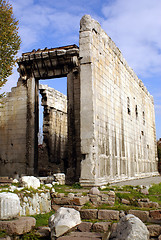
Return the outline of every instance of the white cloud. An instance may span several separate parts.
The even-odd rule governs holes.
[[[161,43],[160,39],[161,33],[161,23],[160,18],[161,0],[141,0],[116,0],[116,1],[112,1],[110,5],[105,5],[102,10],[105,17],[105,20],[102,21],[102,26],[108,34],[119,47],[130,66],[134,69],[136,73],[144,77],[156,74],[161,74],[160,61],[161,63]]]

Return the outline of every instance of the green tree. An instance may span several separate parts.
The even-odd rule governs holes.
[[[0,0],[0,90],[5,83],[6,83],[7,79],[12,73],[13,66],[14,66],[16,61],[16,57],[15,57],[20,47],[20,45],[21,41],[19,36],[18,35],[18,20],[17,22],[13,15],[13,10],[11,5],[8,1],[4,0]],[[4,94],[0,94],[0,99],[3,95]]]

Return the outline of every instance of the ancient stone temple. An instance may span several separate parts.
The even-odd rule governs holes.
[[[85,15],[80,22],[79,48],[75,45],[57,48],[40,50],[24,53],[18,62],[20,76],[16,87],[8,94],[0,111],[0,175],[4,176],[8,175],[12,177],[15,171],[21,174],[35,175],[39,174],[40,166],[45,167],[50,169],[52,173],[57,172],[65,172],[67,182],[78,181],[85,186],[103,185],[109,182],[155,175],[158,173],[157,166],[157,158],[155,124],[154,104],[153,99],[141,81],[127,64],[120,51],[111,39],[101,28],[100,24],[93,19],[89,15]],[[44,137],[46,152],[46,157],[40,160],[38,156],[38,118],[39,114],[38,107],[38,101],[39,87],[42,98],[42,104],[44,108]],[[39,86],[39,80],[45,79],[57,78],[67,76],[67,98],[60,93],[45,86]]]

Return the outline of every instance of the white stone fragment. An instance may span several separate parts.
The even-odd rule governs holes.
[[[37,178],[33,176],[23,176],[20,181],[24,187],[30,188],[31,187],[35,189],[39,188],[40,186],[40,180]]]
[[[51,190],[51,193],[55,193],[55,189],[53,187]]]
[[[58,209],[56,213],[49,218],[49,226],[51,229],[51,239],[55,239],[55,237],[58,237],[62,235],[70,229],[81,223],[80,213],[74,209],[72,208],[66,208],[62,207]]]
[[[13,219],[13,218],[17,217],[20,211],[20,201],[18,195],[13,193],[2,192],[1,194],[0,192],[0,220],[6,220]]]
[[[13,179],[12,183],[18,183],[19,181],[17,179]]]
[[[95,195],[99,195],[100,193],[99,189],[96,187],[94,187],[89,190],[89,194]]]
[[[106,189],[106,186],[100,186],[101,191],[102,190]]]
[[[111,234],[110,239],[117,240],[123,239],[130,240],[148,240],[149,238],[149,232],[147,228],[143,222],[138,218],[131,214],[129,214],[121,218],[119,223],[118,223],[116,228],[114,232]]]
[[[65,174],[63,173],[58,173],[53,175],[54,177],[55,182],[57,182],[61,185],[64,185],[65,183]]]
[[[9,190],[12,192],[13,192],[18,188],[15,186],[10,186]]]

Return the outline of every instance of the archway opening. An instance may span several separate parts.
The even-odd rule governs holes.
[[[48,80],[39,80],[39,122],[38,145],[38,173],[40,176],[44,176],[59,172],[66,172],[68,155],[67,152],[68,127],[67,126],[67,77],[61,78],[56,78]]]

